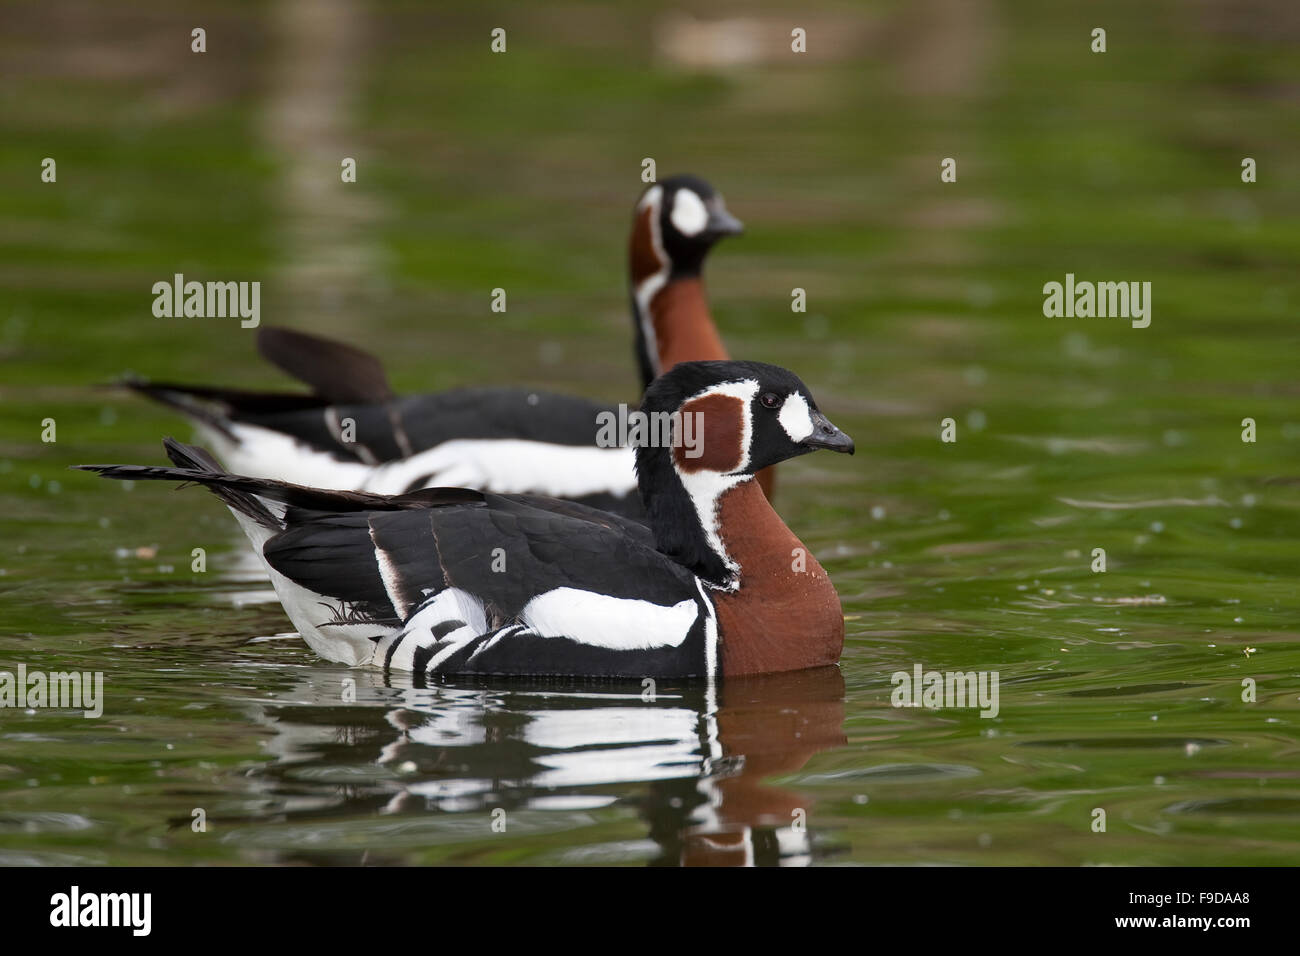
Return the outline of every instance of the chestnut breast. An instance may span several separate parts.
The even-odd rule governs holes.
[[[720,536],[729,555],[740,567],[740,587],[733,592],[713,591],[718,621],[722,673],[727,676],[782,671],[834,664],[839,660],[844,640],[844,618],[837,592],[820,563],[776,515],[756,481],[746,481],[724,493],[718,504]]]

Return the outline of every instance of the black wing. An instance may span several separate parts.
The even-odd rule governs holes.
[[[80,466],[109,477],[193,481],[209,487],[226,503],[271,531],[261,550],[269,565],[302,589],[337,600],[357,618],[392,629],[376,650],[379,663],[423,673],[558,674],[601,676],[698,676],[711,672],[709,607],[693,574],[655,549],[652,532],[636,521],[571,502],[535,496],[494,495],[461,489],[428,489],[400,496],[321,490],[218,472],[206,452],[168,440],[165,447],[178,467]]]
[[[285,328],[263,327],[258,330],[257,346],[263,357],[290,375],[310,386],[313,394],[330,403],[387,403],[394,397],[379,359],[355,347],[332,340]]]
[[[256,391],[125,379],[121,384],[198,419],[230,437],[229,422],[244,422],[285,434],[341,460],[375,463],[398,460],[456,438],[524,439],[557,444],[582,446],[595,444],[597,415],[614,407],[577,397],[526,388],[477,387],[396,399],[377,358],[342,343],[295,331],[268,327],[259,330],[258,346],[264,357],[312,388],[311,394]],[[341,424],[347,418],[356,424],[350,441],[341,440]]]

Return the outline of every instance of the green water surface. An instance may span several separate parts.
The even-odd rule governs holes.
[[[354,19],[316,37],[276,3],[5,4],[0,14],[0,669],[102,671],[107,699],[99,720],[56,709],[0,709],[0,864],[485,863],[1294,864],[1300,846],[1300,437],[1296,20],[1290,4],[949,2],[677,7],[706,20],[744,16],[769,42],[757,61],[723,69],[673,65],[670,13],[645,4],[340,4]],[[840,669],[726,684],[714,699],[697,687],[595,687],[557,683],[414,688],[319,661],[294,635],[226,510],[202,491],[104,482],[66,466],[86,462],[161,462],[161,435],[190,436],[182,419],[101,385],[124,373],[263,388],[284,385],[235,320],[154,318],[151,285],[172,276],[262,281],[262,320],[344,337],[381,355],[402,392],[519,381],[615,401],[636,401],[624,278],[624,237],[644,160],[711,179],[749,232],[719,247],[706,272],[715,317],[734,355],[791,366],[859,446],[856,457],[816,455],[783,466],[776,507],[835,578],[848,623]],[[1065,277],[1152,282],[1152,321],[1044,317],[1042,285]],[[925,669],[998,673],[999,714],[891,707],[892,673]],[[799,22],[810,30],[808,54],[782,53]],[[189,30],[207,23],[208,53],[190,53]],[[358,159],[358,182],[338,182],[340,156]],[[505,25],[509,51],[490,53],[490,28]],[[1090,52],[1089,30],[1107,27],[1108,52]],[[39,181],[45,156],[57,158],[57,183]],[[957,182],[940,182],[942,158],[957,159]],[[1242,158],[1256,159],[1258,182],[1241,182]],[[488,309],[496,287],[510,296],[505,314]],[[807,312],[790,311],[792,289],[806,290]]]

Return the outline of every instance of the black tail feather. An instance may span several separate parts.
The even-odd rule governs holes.
[[[132,377],[121,379],[117,384],[175,410],[190,418],[215,430],[234,441],[234,436],[225,415],[218,412],[211,404],[205,404],[204,399],[216,401],[212,393],[219,390],[150,382]]]
[[[482,504],[485,498],[481,492],[459,488],[424,489],[406,495],[390,496],[363,492],[316,489],[271,479],[254,478],[226,473],[206,449],[185,444],[169,437],[164,439],[164,448],[175,467],[113,464],[71,466],[75,469],[95,472],[103,477],[121,480],[172,480],[205,486],[230,507],[270,528],[284,528],[284,521],[273,513],[260,498],[276,501],[298,508],[315,511],[336,512],[412,510],[431,507]]]
[[[212,474],[225,474],[226,470],[207,450],[199,446],[183,444],[167,436],[164,440],[164,448],[169,458],[176,467],[206,472]]]
[[[200,447],[185,445],[169,437],[164,439],[164,448],[176,467],[129,465],[77,465],[75,469],[96,472],[103,477],[121,480],[176,480],[182,482],[181,488],[189,484],[199,484],[208,488],[224,503],[239,513],[249,516],[263,526],[273,530],[281,530],[285,524],[251,491],[257,480],[226,474],[210,453]]]
[[[323,408],[328,402],[319,395],[282,392],[264,392],[163,382],[154,382],[129,376],[119,380],[116,384],[176,410],[189,417],[215,429],[235,441],[235,437],[229,426],[231,420],[254,416]]]

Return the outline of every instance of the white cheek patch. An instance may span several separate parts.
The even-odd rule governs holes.
[[[703,231],[708,222],[708,212],[704,203],[696,193],[688,189],[679,189],[675,196],[670,220],[675,228],[685,236],[692,237]]]
[[[809,408],[806,401],[802,395],[796,392],[787,397],[778,416],[778,420],[791,440],[797,443],[807,439],[813,432],[813,425]]]

